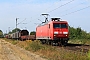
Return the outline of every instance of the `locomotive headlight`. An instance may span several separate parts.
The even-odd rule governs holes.
[[[68,34],[68,32],[63,32],[63,34]]]
[[[54,34],[58,34],[58,32],[54,32]]]
[[[66,34],[66,36],[67,36],[67,35]]]

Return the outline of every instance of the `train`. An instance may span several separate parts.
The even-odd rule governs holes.
[[[35,40],[40,40],[43,44],[47,43],[46,44],[56,45],[60,44],[65,45],[68,43],[69,37],[69,25],[67,21],[61,21],[60,18],[51,18],[51,21],[47,21],[40,24],[36,27],[36,34],[34,35],[29,35],[29,34],[28,30],[24,30],[18,31],[14,33],[6,35],[6,38],[9,38],[21,40],[25,40],[29,39],[30,41],[30,39]]]
[[[54,45],[63,44],[61,45],[66,45],[69,39],[69,26],[67,21],[60,21],[60,18],[51,18],[51,21],[48,21],[37,26],[36,29],[36,39],[39,40],[44,44],[45,43]]]
[[[29,35],[29,31],[27,30],[21,30],[14,33],[10,34],[8,34],[6,35],[5,38],[18,40],[24,41],[22,40],[35,40],[35,38],[36,40],[35,35]]]

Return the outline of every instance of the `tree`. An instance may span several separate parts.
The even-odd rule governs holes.
[[[36,33],[37,32],[34,31],[30,32],[30,35],[36,35]]]
[[[7,34],[11,34],[17,32],[15,31],[20,31],[20,29],[18,28],[16,28],[14,29]]]
[[[79,27],[75,30],[77,31],[76,34],[77,38],[81,38],[81,34],[82,32],[80,27]]]
[[[87,39],[90,39],[90,33],[87,34]]]
[[[12,30],[12,33],[16,33],[14,32],[19,31],[21,30],[18,28],[16,28]],[[11,33],[11,32],[10,31],[10,33]]]
[[[69,26],[69,33],[70,31],[69,35],[70,39],[90,39],[90,33],[88,33],[85,31],[81,29],[81,27],[76,28],[72,27]]]
[[[70,39],[76,38],[76,34],[77,32],[75,28],[69,26],[69,30],[70,34],[69,35]]]
[[[1,29],[0,32],[0,38],[3,37],[3,33]]]

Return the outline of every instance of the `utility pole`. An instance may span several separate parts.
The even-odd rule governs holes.
[[[8,33],[10,33],[10,27],[8,27]]]
[[[17,19],[18,19],[20,18],[16,18],[16,33],[17,31]],[[18,34],[17,33],[16,39],[19,40],[17,38]]]
[[[20,18],[16,18],[16,33],[17,31],[17,19],[18,19]]]
[[[7,31],[6,29],[6,34],[8,34]]]

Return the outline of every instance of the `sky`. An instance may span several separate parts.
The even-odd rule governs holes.
[[[48,19],[49,21],[50,19],[50,18],[54,17],[58,17],[68,22],[70,26],[75,28],[80,27],[85,31],[90,32],[90,25],[89,27],[90,21],[90,0],[0,0],[0,30],[1,30],[5,33],[9,33],[7,32],[11,31],[16,28],[16,18],[18,18],[17,21],[17,25],[18,23],[17,27],[21,29],[26,29],[30,31],[31,33],[31,31],[35,31],[37,26],[37,25],[41,23],[41,21],[44,21],[45,20],[44,16],[40,15],[43,13],[47,13],[49,14]]]

